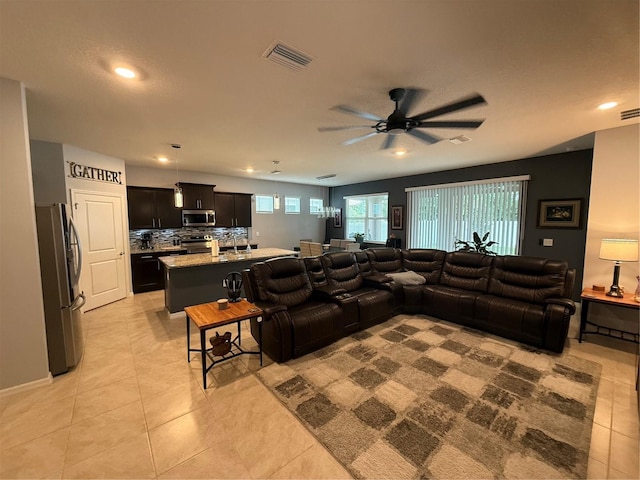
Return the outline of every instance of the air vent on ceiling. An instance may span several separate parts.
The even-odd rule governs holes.
[[[293,48],[281,42],[276,41],[266,50],[262,56],[266,59],[294,71],[302,70],[310,64],[313,59],[314,58],[309,55]]]
[[[325,175],[316,177],[316,179],[321,180],[322,180],[335,177],[337,175],[335,174],[329,174]]]
[[[459,135],[461,136],[454,137],[449,139],[449,142],[455,144],[461,144],[467,142],[471,140],[472,139],[464,135]]]
[[[640,116],[640,108],[636,108],[634,109],[626,110],[621,112],[620,114],[621,116],[621,120],[625,120],[633,118],[638,117]]]

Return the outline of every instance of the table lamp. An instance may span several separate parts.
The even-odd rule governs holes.
[[[599,258],[605,260],[615,261],[613,280],[610,291],[605,295],[615,297],[622,298],[623,294],[618,283],[619,281],[620,267],[621,262],[633,262],[638,261],[638,240],[626,239],[602,239],[601,244]]]

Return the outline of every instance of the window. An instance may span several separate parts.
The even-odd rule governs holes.
[[[489,239],[498,243],[490,249],[501,255],[515,255],[519,253],[522,222],[528,176],[507,178],[410,188],[406,189],[408,209],[407,215],[408,221],[407,244],[408,248],[433,248],[448,251],[455,250],[455,240],[471,241],[474,231],[482,237],[486,232],[490,232]]]
[[[300,214],[300,197],[291,197],[285,196],[285,203],[284,201],[285,209],[285,214]]]
[[[309,213],[313,215],[318,215],[322,213],[324,208],[323,199],[315,198],[310,198],[309,205]]]
[[[346,238],[353,238],[355,234],[364,234],[365,241],[378,242],[385,242],[388,235],[388,193],[379,193],[368,195],[344,197],[345,201],[345,230]]]
[[[267,195],[256,195],[256,213],[273,213],[274,208],[274,201],[273,196]]]

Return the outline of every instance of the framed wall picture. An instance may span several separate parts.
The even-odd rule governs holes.
[[[333,219],[333,227],[336,228],[342,228],[342,209],[340,208],[336,208],[335,211]]]
[[[403,230],[403,206],[391,206],[391,230]]]
[[[539,200],[538,221],[537,226],[541,228],[580,228],[581,222],[581,217],[582,199],[562,199],[558,200]]]

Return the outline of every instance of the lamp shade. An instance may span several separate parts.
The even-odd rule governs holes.
[[[638,240],[628,239],[602,239],[601,244],[599,258],[605,260],[628,262],[638,261]]]

